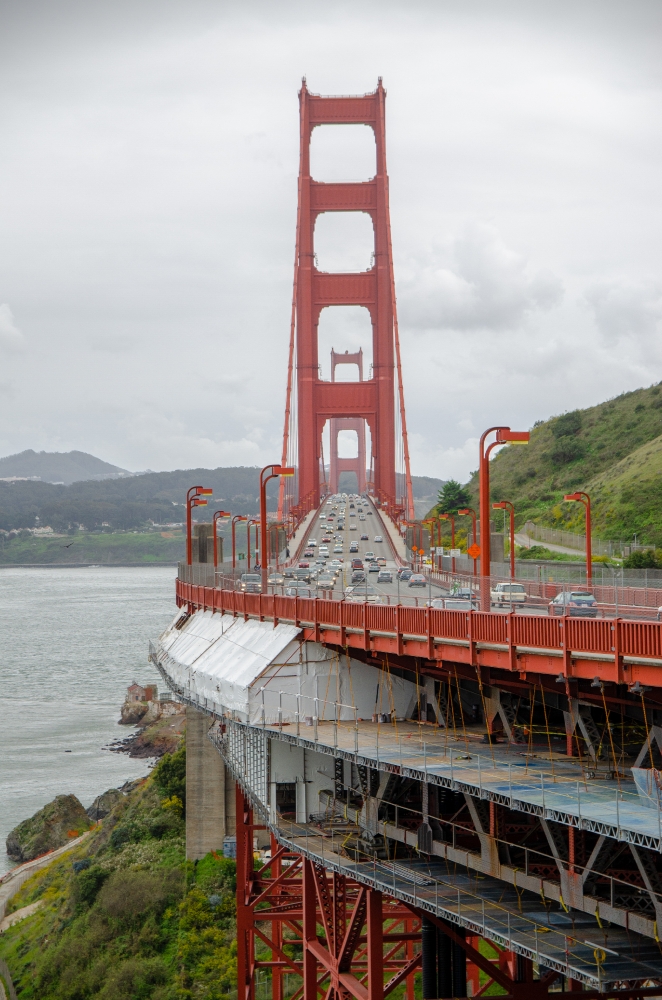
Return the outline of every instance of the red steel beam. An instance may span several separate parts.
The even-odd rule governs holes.
[[[179,607],[188,606],[190,610],[208,609],[265,620],[293,622],[302,628],[303,637],[332,646],[347,646],[369,652],[421,660],[443,670],[446,663],[501,670],[519,680],[528,673],[565,677],[591,681],[598,673],[604,682],[662,687],[662,622],[530,616],[349,603],[338,601],[250,594],[203,587],[176,580],[176,599]],[[624,662],[627,656],[637,658],[635,662]]]

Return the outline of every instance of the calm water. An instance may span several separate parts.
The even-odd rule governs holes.
[[[75,793],[86,808],[99,793],[148,772],[148,762],[103,750],[104,745],[135,730],[116,724],[126,688],[133,680],[163,684],[154,667],[147,662],[148,639],[155,639],[175,613],[174,594],[175,568],[99,568],[72,569],[0,569],[0,873],[13,865],[5,853],[5,838],[10,830],[58,794]]]

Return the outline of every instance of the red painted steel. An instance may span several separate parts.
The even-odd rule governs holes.
[[[200,608],[277,622],[281,620],[294,622],[303,628],[305,638],[314,638],[326,643],[433,660],[439,664],[447,663],[478,665],[555,675],[559,673],[591,679],[598,673],[604,680],[662,686],[662,644],[662,623],[623,621],[619,619],[588,619],[454,611],[403,606],[387,606],[322,599],[253,594],[197,586],[178,579],[176,583],[177,604],[194,610]],[[623,656],[641,658],[641,663],[623,664]],[[599,655],[602,659],[582,659],[582,653]]]
[[[296,364],[298,420],[298,498],[311,497],[311,507],[319,504],[321,441],[326,420],[343,419],[367,421],[370,428],[374,463],[374,490],[379,497],[395,505],[396,491],[394,294],[388,211],[388,182],[385,151],[385,92],[380,78],[376,92],[358,97],[323,97],[309,93],[304,80],[300,93],[300,166],[297,235],[298,250],[296,308]],[[360,383],[323,382],[319,377],[318,324],[322,308],[343,305],[361,306],[369,310],[373,331],[373,377]],[[361,123],[373,129],[376,143],[376,172],[373,180],[365,183],[327,184],[314,181],[310,175],[310,142],[313,128],[319,125]],[[315,265],[314,229],[318,214],[329,211],[366,211],[371,217],[374,229],[374,265],[362,273],[322,273]]]
[[[366,448],[365,421],[360,418],[346,418],[332,418],[330,424],[329,489],[331,493],[339,493],[339,477],[342,472],[354,472],[357,478],[358,492],[362,494],[366,492]],[[331,350],[331,381],[336,382],[336,366],[353,364],[358,367],[359,383],[364,382],[363,369],[363,352],[361,348],[358,352],[351,353],[347,351],[341,353]],[[341,430],[351,430],[356,432],[358,441],[358,453],[356,458],[339,458],[338,453],[338,435]]]

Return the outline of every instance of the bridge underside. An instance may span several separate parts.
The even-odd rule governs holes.
[[[627,997],[659,994],[662,983],[660,864],[661,837],[658,780],[662,742],[657,689],[633,695],[624,683],[595,687],[595,674],[609,669],[613,659],[592,668],[592,681],[551,677],[530,667],[544,664],[546,652],[519,671],[482,666],[474,648],[474,664],[466,663],[464,646],[442,643],[443,660],[410,654],[403,634],[399,653],[379,653],[371,628],[330,632],[294,613],[267,619],[269,597],[260,598],[241,614],[195,610],[191,590],[181,616],[152,652],[153,660],[177,695],[209,716],[211,738],[238,786],[237,813],[240,996],[251,999],[267,980],[274,999],[405,995],[413,1000],[416,976],[422,977],[423,997],[480,995],[491,985],[514,997],[561,989]],[[230,697],[220,644],[245,650],[242,693],[234,686]],[[271,852],[254,871],[253,842],[260,829],[271,837]],[[346,605],[352,611],[393,610]],[[348,638],[361,632],[363,642],[354,646]]]

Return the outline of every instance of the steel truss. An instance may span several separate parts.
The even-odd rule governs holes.
[[[535,981],[532,961],[489,941],[495,959],[487,957],[480,948],[480,937],[378,890],[358,882],[284,846],[271,834],[271,857],[257,868],[254,858],[254,832],[266,828],[255,822],[250,801],[237,783],[237,926],[238,1000],[255,1000],[257,970],[271,970],[271,1000],[383,1000],[403,983],[406,1000],[414,1000],[414,975],[423,969],[423,998],[467,996],[467,981],[472,984],[472,997],[483,996],[493,983],[501,987],[512,1000],[541,1000],[561,977],[557,971],[543,971]],[[605,988],[604,992],[582,991],[583,1000],[612,997],[633,1000],[660,995],[660,987],[623,983],[621,988]],[[284,989],[284,975],[295,976],[295,988]],[[582,985],[568,980],[569,993],[575,995]]]

